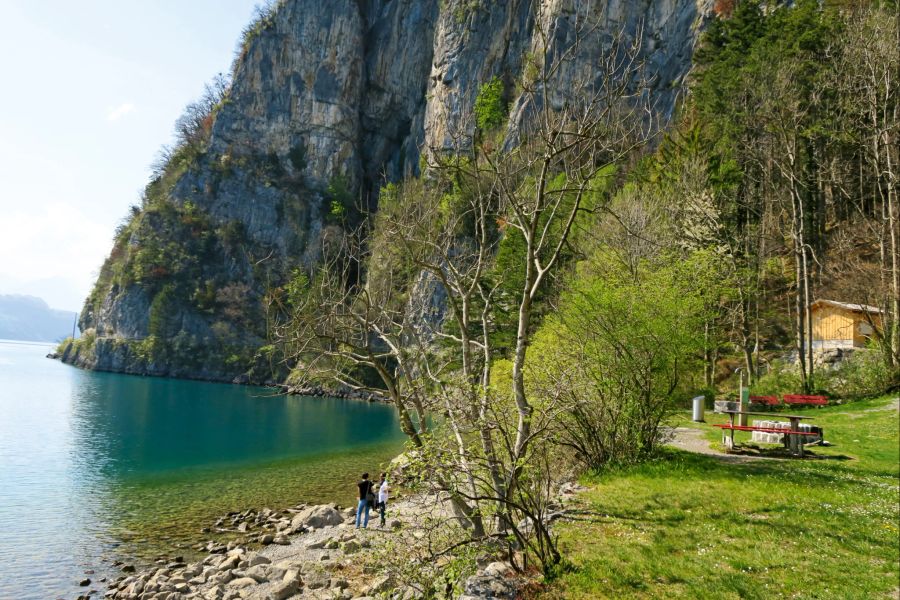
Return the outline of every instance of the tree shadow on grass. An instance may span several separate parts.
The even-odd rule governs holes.
[[[871,477],[897,477],[891,470],[861,472],[851,467],[856,461],[849,457],[824,455],[809,459],[773,460],[755,460],[745,458],[737,462],[722,459],[719,455],[700,454],[673,448],[663,448],[655,458],[640,465],[610,470],[597,475],[596,481],[601,482],[611,476],[632,474],[655,479],[679,478],[686,482],[699,480],[704,481],[716,480],[746,483],[746,477],[766,477],[792,484],[800,482],[813,488],[820,486],[871,485]]]
[[[853,457],[841,454],[832,455],[830,454],[816,454],[815,450],[810,448],[805,448],[803,457],[799,457],[793,454],[787,449],[783,447],[765,447],[750,443],[738,444],[733,450],[722,456],[737,456],[753,458],[762,458],[792,460],[834,460],[841,461],[854,460]]]

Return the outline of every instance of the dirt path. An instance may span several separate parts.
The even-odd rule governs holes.
[[[867,409],[863,411],[868,413],[873,412],[892,411],[900,411],[900,397],[894,399],[891,403],[881,407]]]
[[[745,463],[760,460],[779,460],[776,458],[759,456],[747,454],[733,454],[720,452],[710,447],[710,442],[706,439],[703,431],[697,429],[685,427],[677,427],[670,430],[672,438],[666,445],[690,452],[712,456],[723,462],[734,464]]]

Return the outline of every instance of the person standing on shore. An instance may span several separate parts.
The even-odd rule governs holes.
[[[389,488],[386,476],[388,474],[384,472],[381,475],[380,484],[378,494],[378,507],[380,515],[380,527],[385,528],[385,517],[386,505],[388,498],[388,492]]]
[[[359,494],[359,500],[355,522],[357,530],[360,526],[361,517],[364,512],[363,528],[367,528],[369,517],[370,506],[368,497],[372,494],[373,484],[369,479],[369,473],[363,473],[361,481],[357,483]]]

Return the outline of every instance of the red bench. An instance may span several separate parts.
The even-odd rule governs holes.
[[[749,431],[758,431],[762,432],[783,434],[800,435],[819,435],[819,432],[811,432],[796,430],[774,428],[770,428],[755,426],[745,426],[725,424],[714,424],[714,426],[726,430]]]
[[[792,405],[812,405],[823,406],[828,404],[828,400],[825,396],[813,395],[791,395],[785,394],[783,397],[785,404]]]
[[[726,424],[714,424],[714,426],[723,430],[723,444],[729,449],[734,449],[734,431],[747,431],[751,432],[756,431],[771,433],[782,434],[785,446],[792,453],[802,457],[804,453],[803,448],[802,436],[816,436],[823,435],[823,432],[805,431],[799,430],[797,418],[793,417],[790,429],[785,429],[755,426],[743,426],[732,423]],[[726,432],[730,430],[730,439]]]
[[[779,405],[780,402],[777,396],[754,396],[750,395],[749,399],[751,403],[768,405],[773,406]]]

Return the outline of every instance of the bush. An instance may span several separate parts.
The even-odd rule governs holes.
[[[479,90],[474,107],[477,127],[483,131],[492,131],[503,125],[507,116],[507,104],[503,98],[504,92],[502,81],[495,76]]]
[[[769,395],[778,396],[786,393],[791,394],[800,393],[803,388],[799,372],[797,365],[784,362],[785,361],[773,361],[768,372],[761,377],[758,381],[750,386],[750,393],[753,395]]]
[[[874,396],[884,393],[896,384],[894,372],[887,366],[880,351],[869,349],[855,349],[851,355],[832,367],[817,364],[814,373],[815,391],[832,399],[855,400]],[[756,395],[778,395],[800,393],[802,388],[798,365],[776,360],[769,371],[751,386],[751,394]]]
[[[814,378],[818,386],[825,389],[832,397],[850,400],[854,400],[879,395],[887,391],[894,383],[895,374],[885,362],[883,354],[877,350],[867,349],[857,349],[847,358],[834,368],[826,370],[820,369]]]
[[[702,278],[703,261],[686,260],[673,266],[644,271],[634,280],[627,275],[584,273],[561,298],[559,312],[548,319],[536,338],[529,357],[529,373],[541,396],[562,398],[563,424],[560,436],[562,444],[571,448],[585,467],[596,469],[612,464],[625,464],[640,460],[653,453],[660,439],[661,425],[672,410],[676,399],[687,392],[691,373],[698,369],[703,346],[704,300],[695,283]],[[594,261],[604,261],[602,254]]]
[[[331,178],[322,200],[326,203],[325,219],[328,223],[338,225],[344,224],[350,218],[355,216],[354,197],[350,190],[349,182],[345,177],[338,175]]]

